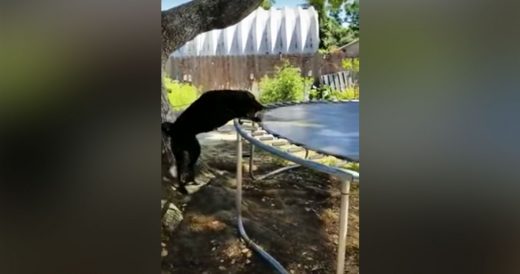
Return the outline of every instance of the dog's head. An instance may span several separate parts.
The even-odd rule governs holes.
[[[261,122],[261,111],[265,109],[263,105],[257,101],[253,94],[247,91],[238,91],[237,100],[235,107],[237,108],[237,112],[239,116],[249,119],[256,122]]]

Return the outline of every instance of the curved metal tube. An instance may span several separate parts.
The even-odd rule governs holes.
[[[306,167],[338,177],[341,181],[341,198],[340,219],[339,242],[337,256],[337,261],[336,274],[344,274],[346,246],[348,223],[348,211],[349,201],[350,183],[355,180],[359,180],[359,173],[354,171],[331,167],[298,157],[283,151],[279,150],[256,139],[250,135],[241,128],[239,121],[235,118],[234,123],[237,134],[237,196],[238,226],[241,237],[261,256],[275,268],[278,273],[289,273],[275,259],[249,239],[244,229],[242,222],[241,210],[242,196],[242,137],[254,145],[277,156]]]
[[[359,178],[359,173],[351,170],[337,168],[328,166],[309,160],[303,159],[286,152],[277,149],[269,145],[263,143],[251,136],[241,128],[239,122],[235,118],[234,123],[235,128],[240,135],[249,142],[262,149],[270,153],[300,165],[322,172],[335,176],[343,180],[350,180]]]
[[[256,147],[252,144],[250,145],[249,156],[249,168],[248,172],[250,177],[253,181],[260,180],[262,180],[266,178],[294,168],[300,167],[300,165],[294,165],[277,169],[266,174],[261,175],[259,176],[255,176],[254,173],[253,169],[254,153],[254,147]],[[307,159],[309,153],[309,149],[305,149],[306,153],[305,155],[305,159]],[[253,122],[252,124],[254,128],[255,123]]]
[[[300,167],[301,166],[297,164],[290,166],[280,168],[267,173],[259,176],[255,176],[254,173],[253,169],[254,153],[254,144],[250,144],[249,157],[249,171],[248,171],[250,178],[254,181],[258,180],[262,180],[266,178],[286,171],[292,169]],[[309,153],[309,149],[305,148],[304,147],[305,153],[304,159],[308,159]],[[255,123],[256,122],[252,122],[253,127],[254,129]]]
[[[238,215],[238,221],[237,219],[239,233],[246,243],[259,255],[273,267],[278,273],[283,274],[289,274],[289,272],[275,259],[269,254],[251,240],[248,236],[245,230],[243,225],[241,209],[242,201],[242,140],[241,135],[237,133],[237,183],[237,195],[236,204]]]

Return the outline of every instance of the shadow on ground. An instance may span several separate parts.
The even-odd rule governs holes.
[[[338,237],[340,192],[338,182],[328,176],[303,168],[298,168],[261,181],[252,182],[244,170],[244,185],[243,212],[245,228],[251,238],[273,256],[292,273],[335,273],[336,251]],[[177,228],[168,238],[166,244],[167,255],[163,257],[163,273],[273,273],[270,267],[249,250],[238,237],[236,226],[235,193],[235,143],[232,137],[204,142],[203,148],[204,154],[202,161],[217,174],[208,185],[202,187],[188,198],[178,196],[170,191],[171,199],[178,199],[178,204],[186,204],[182,207],[184,218]],[[351,199],[347,245],[346,273],[359,273],[359,264],[358,187],[354,184]],[[259,172],[270,170],[280,166],[280,161],[260,152],[255,159],[255,165]]]

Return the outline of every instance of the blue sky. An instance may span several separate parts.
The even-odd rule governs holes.
[[[305,3],[305,0],[275,0],[276,2],[274,6],[277,7],[285,7],[283,6],[293,7],[297,6],[297,5]],[[190,0],[161,0],[161,9],[163,10],[171,8],[189,1]]]

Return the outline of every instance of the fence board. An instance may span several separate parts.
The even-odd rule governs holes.
[[[344,76],[344,72],[339,72],[338,74],[338,78],[339,82],[340,90],[345,90],[346,88]]]
[[[321,84],[330,86],[334,89],[342,91],[346,90],[348,88],[353,86],[356,75],[350,71],[342,71],[335,73],[331,74],[327,74],[320,76],[320,82]]]
[[[230,88],[235,89],[257,90],[259,81],[266,75],[272,76],[275,71],[275,66],[280,66],[285,58],[293,65],[300,68],[303,76],[319,79],[320,83],[332,84],[335,78],[331,77],[322,78],[322,73],[335,73],[341,70],[341,56],[313,54],[315,55],[285,55],[281,56],[265,55],[237,56],[185,57],[187,58],[171,58],[169,63],[169,76],[180,81],[188,82],[191,77],[192,84],[204,91],[206,90]],[[347,85],[347,81],[343,81],[343,85]],[[334,85],[342,86],[339,83]]]

